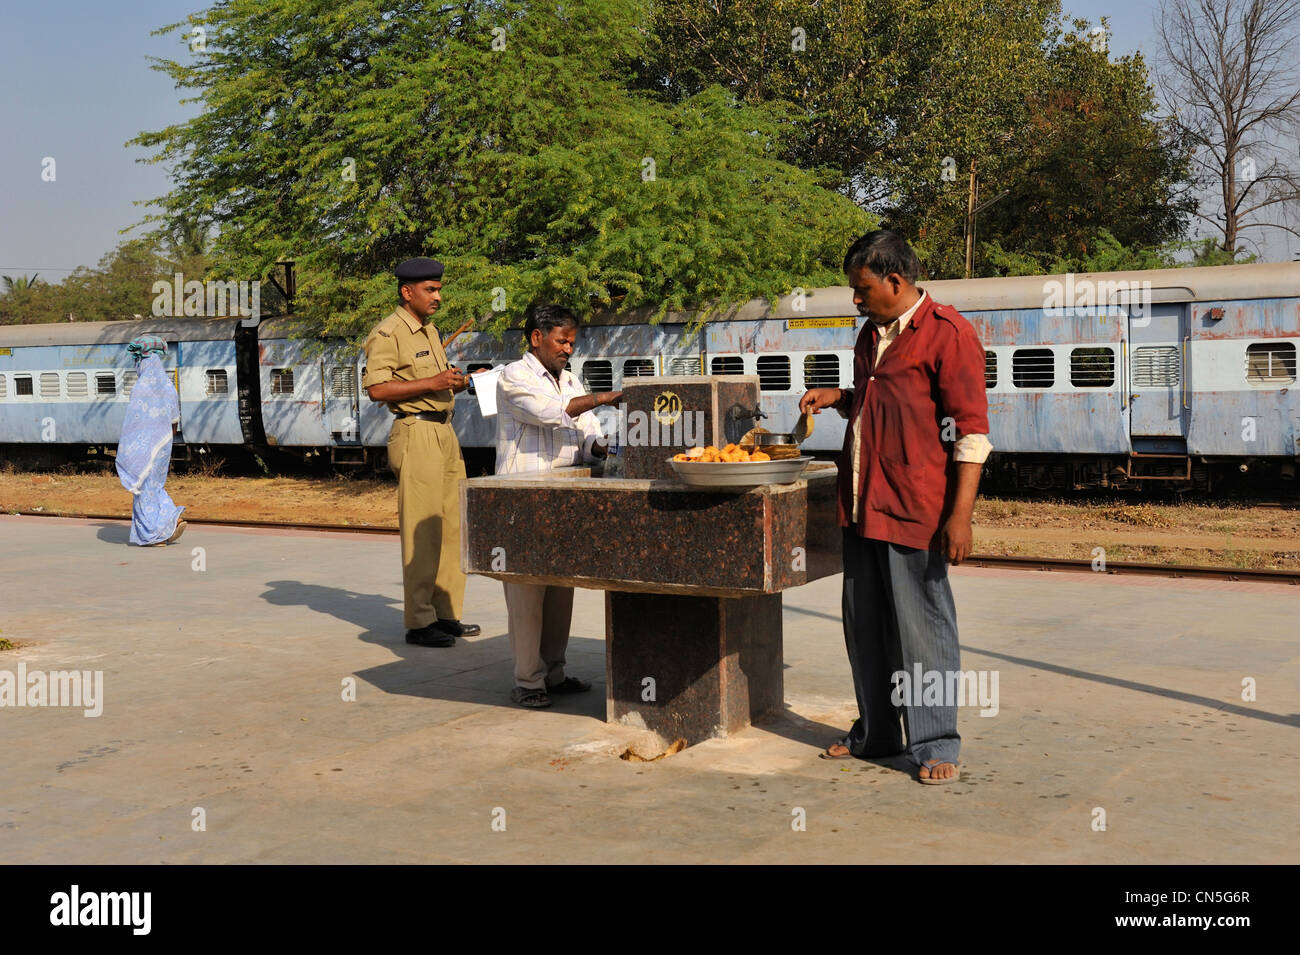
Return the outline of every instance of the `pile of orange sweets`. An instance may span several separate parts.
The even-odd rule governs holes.
[[[771,457],[762,451],[756,450],[750,453],[732,442],[721,449],[711,445],[702,448],[696,447],[673,457],[673,461],[703,463],[726,462],[761,462],[770,461]]]

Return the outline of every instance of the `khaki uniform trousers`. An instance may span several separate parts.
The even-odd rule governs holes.
[[[467,580],[460,563],[460,528],[459,481],[467,477],[456,435],[450,423],[445,424],[408,417],[395,420],[387,446],[390,466],[398,479],[398,505],[403,574],[405,621],[406,629],[420,629],[439,619],[460,619]]]
[[[539,689],[564,682],[565,657],[570,631],[574,588],[549,585],[503,582],[508,613],[508,629],[515,670],[514,677],[516,686]]]

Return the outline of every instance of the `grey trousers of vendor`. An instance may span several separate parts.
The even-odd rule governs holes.
[[[944,554],[861,537],[853,529],[843,529],[844,575],[842,605],[845,638],[860,715],[843,742],[856,757],[877,757],[906,753],[917,765],[934,760],[957,762],[960,747],[956,705],[919,705],[919,687],[915,706],[909,693],[898,708],[893,701],[896,671],[914,674],[916,665],[945,674],[961,669],[955,606]]]
[[[514,662],[514,677],[516,686],[538,689],[563,682],[565,678],[564,667],[572,614],[573,588],[522,583],[504,583],[510,644]]]

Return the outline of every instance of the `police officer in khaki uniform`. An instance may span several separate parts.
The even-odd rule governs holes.
[[[396,416],[387,445],[390,466],[399,479],[398,502],[403,571],[406,642],[431,647],[452,647],[456,637],[479,634],[480,626],[459,622],[467,579],[460,566],[458,483],[466,474],[458,442],[451,424],[455,394],[468,387],[468,379],[447,360],[436,326],[430,319],[441,303],[442,262],[420,256],[403,262],[396,268],[401,304],[373,330],[366,343],[366,366],[363,384],[371,400],[385,402]]]

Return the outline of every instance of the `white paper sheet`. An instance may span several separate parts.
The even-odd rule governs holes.
[[[475,386],[475,392],[479,401],[480,411],[483,417],[491,417],[497,414],[496,394],[497,383],[504,366],[499,366],[488,371],[484,371],[471,376]]]

